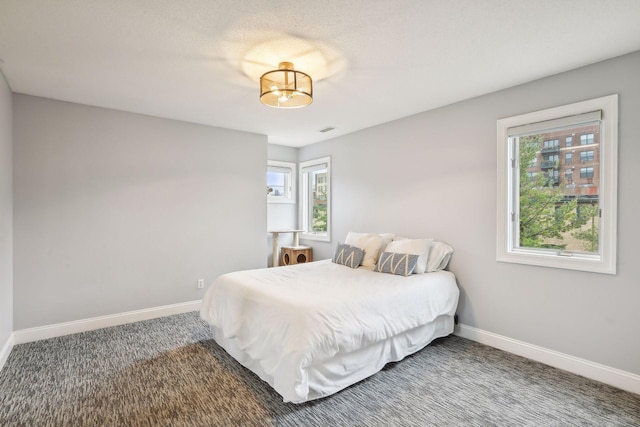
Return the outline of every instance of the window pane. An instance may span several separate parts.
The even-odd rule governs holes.
[[[281,197],[285,195],[285,191],[286,177],[285,173],[279,172],[273,172],[269,171],[267,175],[267,186],[272,190],[269,194],[270,197]]]
[[[327,188],[326,184],[327,180],[327,169],[314,170],[310,175],[311,175],[310,183],[312,187],[310,192],[312,195],[312,208],[311,212],[312,216],[311,221],[311,230],[315,232],[327,232]]]
[[[518,247],[560,250],[578,252],[597,253],[599,248],[598,221],[599,206],[598,163],[600,124],[596,122],[560,129],[554,129],[531,135],[517,137],[517,147],[520,165],[528,165],[519,169],[519,192],[518,199],[519,231]],[[560,148],[557,140],[571,141],[571,135],[580,134],[581,145],[589,145],[589,147],[572,147],[570,143]],[[573,154],[579,155],[581,163],[587,163],[591,166],[579,167],[579,176],[570,165]],[[559,160],[563,156],[565,161],[564,173],[560,173],[561,166]]]
[[[331,193],[330,180],[330,157],[306,161],[300,164],[300,174],[301,202],[299,206],[300,220],[299,227],[305,230],[301,237],[305,239],[324,241],[330,241],[330,225],[331,221],[330,217],[331,213],[330,204]]]
[[[267,199],[268,203],[284,203],[295,204],[295,173],[296,165],[295,163],[269,159],[267,162]]]

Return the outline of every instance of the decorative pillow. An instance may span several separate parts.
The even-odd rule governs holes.
[[[427,262],[427,272],[433,272],[438,271],[443,269],[447,266],[454,251],[452,247],[442,242],[437,241],[433,241],[431,244],[430,250]]]
[[[359,248],[363,250],[365,254],[362,263],[363,266],[371,270],[375,268],[377,262],[380,254],[388,243],[393,239],[393,235],[389,234],[382,235],[378,234],[349,232],[345,240],[345,243]]]
[[[427,272],[427,260],[429,255],[431,243],[432,243],[433,239],[401,239],[399,240],[395,240],[387,244],[384,250],[385,252],[402,253],[417,255],[419,256],[415,269],[413,273],[421,274]]]
[[[332,260],[335,263],[347,266],[351,268],[357,268],[361,263],[364,256],[364,251],[357,247],[345,244],[338,244],[336,251]]]
[[[387,252],[384,252],[380,257],[374,271],[379,272],[388,273],[405,276],[409,276],[415,268],[419,257],[418,255]]]

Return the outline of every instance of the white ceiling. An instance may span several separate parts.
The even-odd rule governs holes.
[[[0,66],[11,88],[15,92],[269,135],[269,143],[301,146],[620,55],[640,49],[640,0],[306,0],[189,0],[0,0]],[[281,110],[264,106],[259,102],[258,83],[242,72],[245,55],[286,37],[306,42],[327,61],[326,70],[317,70],[313,105],[301,109]],[[291,57],[273,58],[267,69]],[[291,42],[292,56],[300,55],[298,44]],[[336,127],[332,132],[319,133],[325,127]],[[315,70],[296,68],[313,75]]]

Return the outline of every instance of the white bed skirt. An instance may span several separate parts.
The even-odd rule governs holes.
[[[446,336],[452,333],[454,329],[454,317],[449,315],[441,315],[429,323],[352,352],[340,352],[329,359],[315,362],[306,369],[306,384],[296,384],[296,388],[307,389],[306,398],[292,402],[299,403],[324,397],[335,393],[380,371],[387,363],[399,361],[405,357],[420,350],[437,338]],[[278,390],[273,377],[265,372],[259,361],[252,358],[238,346],[234,338],[227,339],[219,328],[211,326],[215,341],[244,366],[251,370],[278,392],[281,396],[292,395],[285,390]]]

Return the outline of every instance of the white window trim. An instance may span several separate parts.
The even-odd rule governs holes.
[[[300,235],[301,239],[309,240],[331,242],[331,200],[332,196],[331,160],[330,156],[328,156],[299,163],[300,200],[299,207],[299,226],[305,230]],[[308,207],[306,202],[308,198],[306,193],[308,190],[308,184],[305,180],[305,175],[303,169],[318,165],[327,163],[327,186],[328,190],[327,207],[327,232],[321,234],[310,232],[305,228],[306,221],[305,219],[308,215]]]
[[[497,125],[497,236],[497,261],[610,274],[616,274],[617,221],[617,180],[618,124],[618,94],[498,120]],[[600,255],[566,256],[560,252],[514,249],[514,234],[512,224],[512,208],[514,204],[515,191],[511,174],[512,148],[508,141],[508,129],[517,126],[581,114],[598,110],[602,111],[602,131],[600,137],[600,189],[599,205],[602,211],[600,222]]]
[[[282,161],[272,160],[268,160],[267,163],[268,167],[271,166],[285,168],[290,169],[289,196],[287,197],[279,197],[267,196],[267,203],[279,203],[296,204],[296,182],[297,184],[296,175],[296,163]]]

